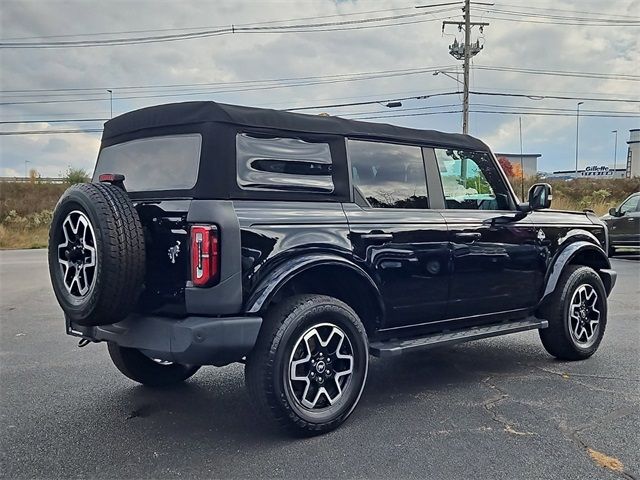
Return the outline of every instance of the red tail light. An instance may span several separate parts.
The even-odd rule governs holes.
[[[207,286],[217,280],[219,269],[219,249],[218,232],[216,226],[209,226],[195,225],[191,227],[191,280],[194,286]]]

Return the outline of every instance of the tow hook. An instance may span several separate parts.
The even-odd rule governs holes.
[[[84,347],[90,343],[92,342],[88,339],[82,338],[84,339],[80,339],[78,343],[78,347],[80,348]]]

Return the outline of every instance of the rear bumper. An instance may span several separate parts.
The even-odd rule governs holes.
[[[117,324],[91,327],[79,326],[66,319],[67,333],[94,341],[112,341],[123,347],[136,348],[153,358],[185,364],[200,365],[225,365],[240,360],[249,353],[255,344],[262,322],[262,317],[227,317],[217,318],[198,316],[193,316],[180,319],[134,314]]]

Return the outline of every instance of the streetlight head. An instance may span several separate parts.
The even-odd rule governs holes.
[[[577,103],[577,105],[581,105],[585,103],[582,101],[581,101]]]
[[[107,89],[107,92],[112,93],[112,90],[111,89]]]

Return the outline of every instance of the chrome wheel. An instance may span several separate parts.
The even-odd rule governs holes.
[[[354,368],[354,352],[350,340],[341,328],[331,323],[324,323],[315,326],[306,331],[297,341],[294,347],[290,358],[288,372],[288,386],[296,403],[306,409],[316,411],[323,410],[335,405],[350,387]]]
[[[583,348],[587,348],[593,345],[597,338],[600,326],[600,310],[598,304],[599,300],[598,295],[594,287],[588,284],[581,284],[575,291],[571,299],[569,310],[569,330],[573,341],[579,346]]]
[[[62,230],[64,241],[58,245],[58,261],[61,267],[63,278],[63,282],[69,294],[74,297],[79,298],[83,297],[88,293],[95,282],[97,266],[96,239],[92,225],[84,213],[75,209],[68,214],[62,224]]]

